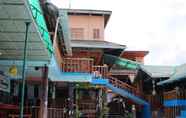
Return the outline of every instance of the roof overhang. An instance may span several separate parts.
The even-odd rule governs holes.
[[[174,67],[174,72],[170,77],[169,79],[162,81],[161,80],[158,84],[157,82],[157,85],[163,85],[167,84],[165,85],[175,82],[179,82],[186,79],[186,70],[185,72],[186,68],[186,64],[185,64],[178,66]]]
[[[168,66],[158,66],[144,65],[140,65],[140,69],[152,78],[167,78],[171,76],[174,72],[174,67]]]
[[[50,39],[50,37],[47,33],[47,32],[42,29],[42,27],[38,27],[38,24],[34,18],[34,14],[36,14],[38,9],[35,9],[35,12],[34,9],[34,5],[32,5],[32,10],[30,5],[33,3],[34,4],[39,4],[37,0],[35,1],[19,0],[0,0],[0,51],[1,55],[0,56],[0,60],[21,60],[23,59],[23,55],[25,36],[25,31],[26,27],[25,22],[29,21],[31,22],[28,33],[28,37],[27,56],[27,60],[34,61],[49,61],[50,59],[51,53],[50,40],[45,40],[47,38]],[[40,16],[37,20],[44,20],[42,14],[40,13],[41,11],[37,15]],[[44,22],[43,24],[39,24],[40,25],[45,25]],[[43,37],[46,37],[44,40]]]
[[[91,49],[89,50],[94,49],[99,49],[103,50],[103,52],[107,54],[111,54],[117,56],[118,56],[124,51],[126,47],[125,45],[121,45],[119,44],[106,41],[94,40],[71,40],[71,45],[72,49]]]
[[[112,11],[104,10],[97,10],[83,9],[59,9],[63,11],[65,11],[63,10],[68,11],[66,12],[70,15],[84,15],[99,16],[104,16],[104,24],[105,22],[104,26],[106,27],[107,24],[110,17],[112,13]]]
[[[92,40],[71,40],[71,44],[72,48],[90,48],[105,49],[120,49],[122,50],[126,48],[126,46],[124,45],[122,45],[106,41]]]

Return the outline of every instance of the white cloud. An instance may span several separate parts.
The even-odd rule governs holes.
[[[149,50],[150,52],[146,59],[146,64],[170,65],[181,64],[186,62],[186,55],[185,57],[186,50],[185,46],[186,34],[186,0],[50,0],[53,2],[59,7],[68,8],[69,6],[69,2],[71,2],[71,8],[90,9],[104,9],[113,11],[112,15],[105,32],[106,40],[108,40],[119,43],[127,45],[128,49],[135,50]]]

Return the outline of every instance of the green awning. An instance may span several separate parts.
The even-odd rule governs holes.
[[[138,69],[138,68],[140,64],[140,63],[133,61],[123,58],[117,57],[112,55],[104,54],[104,62],[107,64],[115,64],[123,68],[132,69]]]

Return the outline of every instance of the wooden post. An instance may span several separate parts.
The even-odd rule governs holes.
[[[48,109],[48,67],[45,65],[42,69],[43,76],[42,79],[42,97],[40,103],[40,117],[38,118],[47,118],[48,112],[47,113]]]
[[[73,83],[69,83],[69,118],[74,118],[74,84]]]

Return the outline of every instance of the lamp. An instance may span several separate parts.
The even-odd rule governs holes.
[[[152,80],[153,87],[152,94],[154,97],[156,95],[156,91],[155,86],[156,88],[155,81],[156,80]]]

